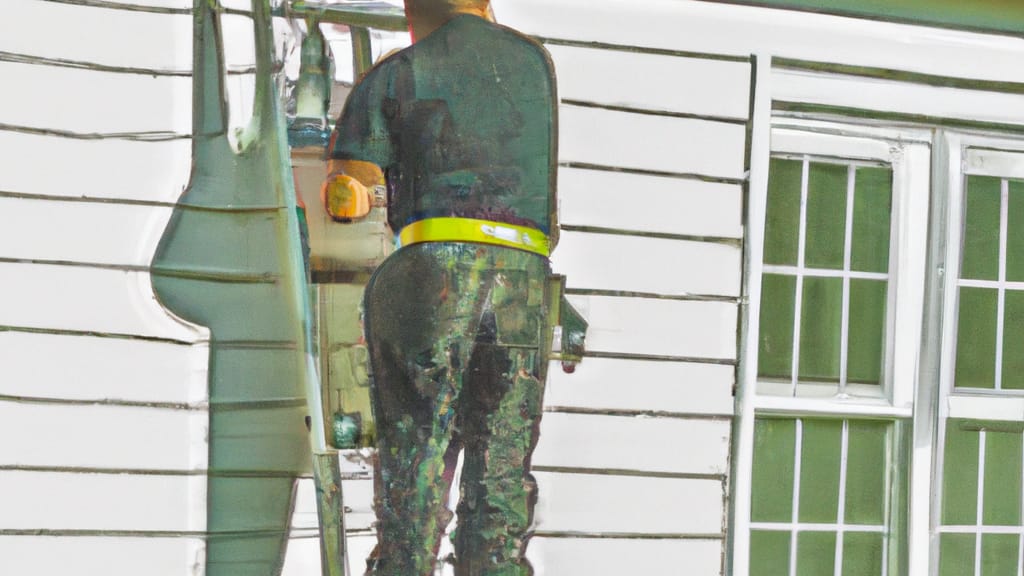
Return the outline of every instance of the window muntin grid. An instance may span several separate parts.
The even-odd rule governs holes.
[[[901,459],[894,457],[898,423],[884,421],[759,417],[756,422],[751,515],[751,576],[766,575],[865,576],[890,574],[890,541],[902,530],[893,530],[892,483],[906,474],[894,468]]]
[[[759,394],[787,396],[882,396],[892,222],[893,174],[891,165],[872,162],[775,155],[770,164],[763,261],[758,367]]]
[[[957,389],[1024,391],[1024,355],[1016,352],[1024,348],[1024,182],[990,175],[970,175],[965,178],[960,259],[960,274],[957,283],[957,326],[954,377],[954,385]]]
[[[1024,576],[1024,450],[1024,425],[1012,423],[949,418],[946,422],[943,454],[942,497],[940,508],[938,575],[943,576]]]

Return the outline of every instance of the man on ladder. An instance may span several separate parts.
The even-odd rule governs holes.
[[[381,61],[354,87],[336,127],[323,199],[333,217],[342,221],[364,217],[374,202],[373,189],[386,190],[388,221],[401,247],[376,271],[365,292],[365,326],[373,376],[371,394],[378,437],[377,495],[379,542],[369,573],[390,576],[426,576],[434,573],[438,546],[451,517],[446,503],[459,451],[465,450],[455,544],[455,573],[460,576],[527,575],[533,572],[523,555],[536,501],[536,485],[528,469],[537,440],[543,390],[551,342],[549,316],[554,309],[579,321],[551,286],[548,256],[558,237],[555,210],[557,103],[553,70],[547,52],[533,40],[489,21],[489,0],[405,0],[414,45]],[[571,338],[577,360],[586,324],[578,322]]]

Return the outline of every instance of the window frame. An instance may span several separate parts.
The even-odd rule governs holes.
[[[938,574],[942,533],[976,534],[975,564],[980,567],[982,534],[1010,534],[1019,536],[1018,554],[1024,559],[1024,526],[995,527],[983,524],[980,516],[974,532],[942,525],[942,505],[947,425],[950,419],[1008,422],[1024,427],[1024,390],[955,388],[954,384],[960,266],[963,238],[966,180],[971,174],[1024,180],[1024,134],[1018,139],[987,133],[940,129],[898,128],[776,116],[767,129],[771,145],[762,158],[764,172],[758,182],[752,180],[746,265],[749,272],[748,310],[745,316],[742,380],[747,387],[741,405],[750,436],[758,416],[809,417],[886,420],[906,423],[912,428],[910,449],[901,465],[909,477],[909,492],[901,505],[907,507],[906,548],[909,574]],[[829,399],[772,397],[757,394],[759,345],[760,285],[763,276],[764,226],[767,206],[768,164],[773,156],[814,148],[814,157],[881,160],[879,143],[890,145],[894,183],[889,282],[896,285],[890,289],[887,326],[893,330],[886,343],[887,405]],[[745,554],[734,574],[748,574],[751,530],[759,525],[751,521],[752,476],[737,477],[737,484],[746,483],[745,500],[733,502],[738,508],[733,527],[733,554]],[[738,471],[748,474],[754,455],[749,440],[738,452]],[[983,468],[979,468],[978,498],[982,498]],[[1000,259],[1005,260],[1005,240],[1001,240]],[[1005,216],[1006,206],[1001,208],[1001,234]],[[900,174],[910,184],[896,184]]]
[[[817,100],[804,84],[813,75],[773,69],[771,55],[757,54],[757,60],[750,146],[750,179],[748,184],[744,268],[747,276],[743,302],[745,309],[740,320],[740,361],[737,372],[737,414],[732,481],[732,507],[729,530],[729,572],[737,576],[746,576],[750,569],[751,508],[755,415],[774,414],[798,417],[834,413],[838,407],[833,403],[761,400],[756,394],[762,266],[769,165],[774,146],[772,131],[786,128],[813,129],[822,134],[857,136],[871,140],[887,143],[881,154],[901,151],[924,163],[923,174],[915,176],[911,188],[918,191],[914,204],[907,204],[895,189],[892,200],[909,214],[916,213],[911,230],[905,226],[890,237],[901,246],[889,259],[900,271],[895,290],[915,294],[916,306],[904,306],[894,322],[914,329],[890,341],[901,341],[900,350],[913,350],[913,362],[901,362],[888,381],[899,382],[890,401],[871,406],[866,403],[848,404],[840,415],[848,417],[906,419],[917,410],[932,414],[935,397],[916,387],[921,331],[921,312],[925,304],[925,258],[928,252],[929,205],[933,133],[929,128],[882,126],[862,119],[812,120],[777,114],[772,110],[774,98],[793,102]],[[931,458],[909,458],[905,473],[913,487],[924,483],[926,490],[914,489],[906,497],[906,504],[911,511],[907,517],[906,558],[910,574],[929,563]],[[910,445],[934,446],[932,420],[924,424],[920,418],[911,420]],[[856,155],[848,147],[841,156]],[[902,216],[893,215],[893,223],[902,221]]]
[[[983,509],[985,446],[986,430],[979,430],[978,508],[975,529],[967,532],[962,525],[944,525],[942,512],[944,485],[945,457],[949,419],[956,419],[1011,423],[1024,426],[1024,390],[1011,390],[955,387],[956,350],[959,324],[959,295],[962,251],[966,218],[966,179],[972,175],[1024,180],[1024,135],[1017,139],[981,134],[970,134],[950,131],[942,134],[941,142],[945,158],[944,167],[945,191],[935,196],[939,199],[943,235],[935,249],[942,256],[938,271],[941,293],[938,297],[941,305],[941,332],[928,344],[938,349],[938,371],[936,430],[933,468],[936,479],[933,492],[930,532],[935,536],[930,555],[932,573],[939,573],[941,535],[946,534],[969,534],[975,536],[975,574],[980,573],[982,536],[986,534],[1010,534],[1018,536],[1018,567],[1024,560],[1024,510],[1022,510],[1022,525],[986,530],[982,519]],[[1005,269],[1005,231],[1006,205],[1001,205],[1000,267]],[[1005,281],[986,281],[996,285]],[[997,360],[1000,342],[997,336]]]
[[[945,244],[941,249],[944,255],[942,317],[949,320],[942,323],[941,343],[940,389],[942,396],[940,417],[963,418],[987,420],[1024,421],[1024,390],[1016,390],[957,388],[954,381],[956,345],[959,316],[957,308],[966,193],[965,180],[968,175],[991,176],[1006,179],[1024,179],[1024,141],[980,135],[974,135],[946,132],[943,139],[948,155],[947,191],[942,196],[946,206],[943,223],[947,229]],[[1015,166],[1009,164],[1010,156],[1019,156],[1019,163]]]
[[[883,163],[892,166],[893,178],[887,303],[883,357],[882,395],[876,399],[857,397],[843,399],[773,396],[758,394],[761,381],[757,376],[758,351],[748,347],[743,359],[752,365],[756,384],[752,395],[755,410],[760,413],[817,415],[822,413],[838,415],[908,418],[913,415],[916,362],[920,339],[920,321],[907,322],[907,316],[919,318],[923,302],[922,278],[927,226],[927,210],[931,137],[928,131],[910,128],[902,129],[884,128],[845,122],[802,120],[797,118],[777,117],[771,123],[769,158],[782,155],[847,162]],[[760,300],[760,284],[767,266],[762,262],[764,247],[764,222],[767,206],[767,177],[764,187],[757,191],[759,211],[750,214],[761,221],[760,234],[749,233],[747,247],[751,268],[751,283],[757,283],[757,299],[750,293],[748,317],[749,335],[759,334]]]

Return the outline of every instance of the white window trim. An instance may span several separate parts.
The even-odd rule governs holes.
[[[734,575],[746,574],[749,570],[749,547],[750,529],[756,526],[750,519],[753,450],[752,439],[755,416],[767,414],[794,416],[824,415],[908,420],[913,416],[924,297],[924,261],[927,248],[928,211],[931,155],[929,134],[918,129],[896,130],[827,122],[808,122],[788,118],[779,120],[769,134],[770,146],[761,160],[766,169],[772,155],[789,154],[887,163],[893,167],[893,204],[887,313],[884,382],[884,398],[818,398],[757,395],[757,362],[761,280],[762,274],[773,267],[763,264],[764,223],[767,201],[767,174],[751,185],[751,218],[747,249],[748,265],[751,270],[744,356],[744,420],[741,424],[741,444],[741,454],[737,472],[747,475],[736,480],[748,486],[745,502],[736,502],[737,510],[734,540]],[[922,519],[927,522],[930,503],[926,495],[925,501],[911,504],[924,511]],[[928,467],[927,481],[931,482],[930,457],[924,459]],[[747,556],[740,559],[741,549]]]
[[[886,327],[885,367],[882,384],[884,404],[873,398],[855,397],[832,399],[754,395],[755,409],[760,413],[824,413],[894,417],[907,417],[914,406],[914,386],[920,337],[920,316],[923,300],[924,257],[926,252],[927,211],[930,181],[927,175],[931,152],[927,133],[915,129],[895,130],[829,122],[807,122],[794,119],[782,119],[783,127],[772,128],[770,156],[789,155],[799,158],[829,158],[889,164],[893,170],[893,204],[889,271],[877,276],[889,282]],[[757,279],[751,277],[751,284],[760,282],[761,274],[782,268],[760,262],[764,244],[763,229],[759,237],[749,236],[747,248],[760,269]],[[760,298],[749,302],[751,322],[760,314]],[[758,199],[760,219],[764,217],[766,200],[765,196]],[[876,276],[837,271],[836,276]],[[794,342],[794,363],[800,358]],[[744,357],[756,363],[755,355]],[[802,270],[800,265],[786,269]],[[768,194],[766,187],[759,194]]]
[[[894,383],[888,402],[859,402],[842,405],[833,400],[757,397],[757,383],[762,263],[770,156],[792,136],[814,145],[815,155],[888,161],[896,151],[908,161],[894,163],[894,182],[899,169],[923,161],[931,167],[931,131],[923,129],[880,127],[772,117],[771,99],[787,92],[787,79],[772,69],[771,56],[762,54],[756,56],[755,89],[753,108],[745,267],[747,271],[746,310],[742,320],[737,404],[739,417],[736,439],[736,460],[733,478],[734,509],[731,530],[731,575],[748,576],[750,568],[750,546],[753,449],[755,414],[777,414],[802,415],[827,413],[899,419],[913,415],[914,407],[932,414],[932,396],[915,391],[918,374],[929,215],[930,177],[906,173],[899,174],[908,184],[893,190],[893,222],[904,222],[903,211],[918,215],[895,227],[889,270],[900,270],[898,277],[891,276],[889,313],[897,310],[891,299],[896,298],[902,306],[887,326],[901,328],[888,341],[894,349],[885,351],[892,371],[886,374],[886,381]],[[913,420],[912,453],[909,472],[912,489],[908,497],[911,513],[908,519],[908,565],[910,574],[926,574],[930,554],[931,453],[921,454],[917,447],[922,434],[932,434],[931,420],[923,427],[920,418]],[[830,136],[846,137],[840,151],[831,147],[836,140]],[[928,451],[934,444],[926,436],[924,445]]]
[[[1024,140],[1013,140],[988,136],[956,133],[945,133],[942,141],[948,160],[944,166],[947,192],[942,199],[946,204],[943,216],[946,233],[943,251],[945,266],[941,271],[943,288],[938,397],[938,427],[934,453],[936,476],[945,468],[946,421],[950,418],[957,418],[995,421],[1024,422],[1024,391],[974,390],[954,387],[955,356],[958,325],[958,293],[963,232],[966,176],[980,175],[1004,178],[1024,178]],[[931,529],[934,534],[957,533],[976,535],[974,574],[981,574],[981,535],[995,533],[1018,534],[1018,574],[1024,569],[1024,527],[982,526],[985,446],[986,432],[982,430],[979,434],[978,513],[976,524],[968,526],[943,526],[941,516],[942,482],[935,483]],[[1000,279],[1005,271],[1005,222],[1001,222],[1000,255]],[[937,565],[939,555],[939,541],[937,537],[930,555]],[[1000,366],[1001,347],[997,345],[996,362]],[[1004,201],[1001,211],[1001,220],[1006,218],[1006,205]],[[1000,317],[996,325],[1003,324]]]
[[[738,420],[735,439],[733,522],[731,529],[731,576],[749,575],[751,484],[755,411],[785,412],[786,407],[770,403],[759,410],[756,389],[762,247],[772,129],[816,127],[822,133],[845,133],[827,123],[772,117],[772,100],[796,102],[975,121],[980,119],[1003,125],[1022,125],[1021,107],[1002,105],[1023,96],[964,89],[953,90],[898,81],[857,78],[773,68],[769,53],[757,53],[752,125],[746,256],[746,309],[742,318],[737,400]],[[944,438],[938,436],[947,417],[1024,421],[1024,400],[1021,396],[973,392],[952,394],[947,375],[950,331],[949,284],[959,276],[946,269],[941,281],[927,271],[945,262],[958,262],[947,252],[960,244],[946,233],[960,224],[950,224],[950,197],[933,195],[931,208],[924,193],[924,203],[912,206],[922,216],[913,220],[915,228],[905,228],[899,232],[914,235],[913,252],[899,252],[900,266],[906,261],[918,266],[901,270],[899,290],[919,289],[924,301],[916,318],[906,311],[895,323],[918,327],[918,347],[906,374],[894,376],[899,382],[912,373],[914,382],[921,382],[911,396],[913,420],[907,551],[909,575],[922,576],[938,571],[937,517],[940,482]],[[987,148],[986,165],[1003,177],[1024,178],[1024,166],[1007,169],[1008,154],[1024,150],[1024,143],[982,132],[972,134],[946,132],[933,143],[930,174],[936,189],[955,194],[962,186],[963,170],[976,170],[979,157],[961,151],[974,146]],[[875,137],[906,143],[928,143],[932,130],[872,127]],[[906,417],[907,403],[891,413],[865,403],[844,413],[861,416]],[[810,401],[792,415],[817,414],[823,408]],[[922,333],[924,326],[941,333],[941,337]],[[939,223],[935,232],[929,233],[928,222]],[[984,65],[985,59],[973,59],[974,65]],[[945,246],[943,254],[933,250]]]
[[[954,389],[955,352],[958,323],[957,297],[960,272],[960,257],[964,203],[964,179],[969,175],[977,175],[1024,179],[1024,142],[983,136],[946,133],[945,142],[949,155],[946,224],[948,229],[945,253],[943,317],[949,321],[943,322],[942,341],[942,364],[940,374],[940,417],[968,418],[986,420],[1024,421],[1024,391]],[[1001,256],[1000,269],[1005,268],[1005,238],[1001,238]],[[1001,354],[1001,347],[997,346],[997,371]]]

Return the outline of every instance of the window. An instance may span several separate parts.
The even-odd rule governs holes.
[[[780,119],[772,130],[767,189],[763,207],[764,241],[755,248],[761,288],[756,308],[757,351],[748,542],[750,575],[883,576],[906,573],[910,510],[911,442],[916,401],[915,386],[923,293],[923,256],[926,244],[931,134],[913,130],[896,131],[831,123]]]
[[[941,380],[940,429],[937,469],[941,470],[935,523],[938,534],[938,575],[1020,574],[1024,567],[1024,526],[1022,520],[1022,481],[1024,477],[1024,258],[1024,155],[1019,142],[999,142],[992,138],[947,136],[951,167],[963,167],[962,174],[951,174],[948,195],[948,240],[944,248],[946,268]]]
[[[756,346],[756,372],[753,396],[749,516],[742,521],[751,575],[896,575],[979,576],[1024,574],[1024,143],[990,136],[860,126],[779,118],[773,127],[764,204],[753,203],[764,221],[763,242],[750,246],[753,271],[761,282],[748,319]]]
[[[762,296],[761,319],[759,362],[759,394],[826,397],[847,395],[870,397],[882,397],[882,359],[888,295],[892,188],[892,169],[890,165],[816,158],[776,156],[771,162],[763,259]]]
[[[901,449],[900,431],[906,429],[889,422],[872,420],[789,418],[764,417],[756,420],[751,535],[752,574],[831,574],[854,575],[887,574],[893,538],[899,531],[892,528],[899,522],[897,506],[893,505],[894,486],[903,475],[898,467],[892,465],[889,455]]]

